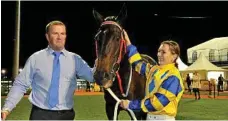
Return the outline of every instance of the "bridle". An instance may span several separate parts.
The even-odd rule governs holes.
[[[123,32],[123,30],[121,26],[117,23],[113,21],[104,21],[101,25],[101,27],[105,25],[108,25],[109,24],[117,26],[121,31],[121,35],[120,46],[119,53],[117,61],[113,64],[112,68],[111,73],[112,74],[114,75],[113,82],[115,79],[116,76],[117,78],[120,89],[121,93],[125,98],[128,94],[127,95],[128,91],[125,94],[123,90],[122,80],[119,74],[120,63],[124,55],[125,53],[126,55],[126,45],[123,35],[124,37]],[[98,57],[98,49],[97,40],[95,40],[96,52],[96,57]],[[129,89],[129,84],[128,87]],[[127,90],[129,90],[128,88]]]
[[[120,63],[123,57],[126,53],[126,45],[125,41],[123,37],[123,30],[121,26],[117,23],[113,21],[106,21],[102,23],[101,26],[109,24],[117,26],[121,31],[121,32],[120,49],[117,61],[113,64],[111,73],[114,74],[113,82],[114,81],[116,76],[118,81],[118,82],[121,93],[123,97],[127,97],[128,95],[130,85],[132,76],[132,69],[130,64],[130,74],[129,78],[128,85],[126,93],[124,93],[123,88],[122,82],[121,78],[119,74]],[[116,121],[117,117],[117,110],[119,105],[121,101],[113,92],[109,87],[108,89],[106,89],[110,94],[117,102],[115,106],[114,113],[114,115],[113,120]],[[127,109],[130,113],[134,120],[135,121],[137,121],[136,117],[132,110],[128,109]],[[96,56],[98,59],[98,49],[97,40],[95,40],[96,52]],[[122,52],[124,51],[124,53],[122,56]]]

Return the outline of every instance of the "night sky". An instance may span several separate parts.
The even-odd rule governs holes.
[[[144,53],[148,54],[157,60],[156,56],[157,50],[161,41],[167,39],[172,39],[178,42],[181,48],[181,57],[184,63],[187,63],[187,48],[191,47],[215,37],[219,37],[228,36],[228,12],[228,2],[215,2],[211,1],[207,2],[183,1],[184,2],[146,1],[142,2],[136,1],[127,2],[119,1],[110,2],[98,1],[54,1],[50,2],[38,1],[21,1],[21,13],[20,46],[20,67],[23,67],[29,56],[35,52],[47,47],[47,42],[45,38],[45,27],[47,23],[53,20],[61,20],[66,24],[68,37],[67,35],[66,49],[81,55],[83,59],[87,61],[90,66],[92,66],[94,62],[95,56],[94,35],[95,35],[99,26],[96,23],[91,10],[95,9],[104,16],[114,15],[118,15],[123,3],[126,3],[127,11],[128,15],[124,25],[124,27],[128,32],[133,44],[137,46],[140,53]],[[10,75],[11,75],[13,60],[13,41],[15,37],[15,15],[16,1],[1,1],[1,59],[1,67],[8,69]],[[204,16],[204,19],[200,18],[196,19],[178,18],[174,16],[185,17],[200,17]]]

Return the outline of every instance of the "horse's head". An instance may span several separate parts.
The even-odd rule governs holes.
[[[105,18],[100,14],[97,11],[93,10],[93,14],[100,26],[96,35],[95,34],[95,39],[97,60],[97,65],[96,70],[94,74],[94,78],[99,85],[105,87],[103,88],[108,88],[112,86],[113,81],[115,78],[117,70],[118,72],[120,62],[122,59],[126,51],[126,46],[125,42],[123,38],[123,30],[122,25],[123,21],[126,17],[126,9],[122,9],[119,15],[117,16],[109,16]]]

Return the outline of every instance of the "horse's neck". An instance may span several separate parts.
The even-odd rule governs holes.
[[[129,85],[128,85],[130,74],[130,70],[131,72],[130,67],[131,66],[128,61],[128,57],[125,55],[123,59],[122,59],[120,64],[120,68],[118,72],[119,73],[122,84],[122,87],[125,94],[127,90],[127,89]],[[115,79],[116,83],[115,86],[118,86],[119,89],[118,78]]]
[[[127,82],[129,78],[130,74],[130,66],[131,66],[129,62],[128,63],[128,58],[126,54],[125,54],[120,64],[120,68],[119,72],[123,82]]]
[[[145,86],[146,78],[143,76],[137,73],[136,71],[132,70],[131,69],[131,65],[128,60],[128,56],[126,55],[125,55],[121,63],[120,68],[121,66],[120,70],[120,72],[121,70],[120,75],[122,79],[123,85],[124,90],[126,91],[126,89],[127,89],[129,85],[131,87],[129,87],[128,99],[142,99],[144,97],[145,93]],[[132,71],[131,79],[130,77],[130,71]],[[128,84],[130,80],[130,85],[129,84],[128,86]]]
[[[126,93],[128,86],[130,86],[129,91],[127,98],[128,99],[142,99],[144,95],[145,87],[145,79],[136,72],[133,70],[132,69],[132,74],[131,83],[132,84],[128,85],[129,81],[130,72],[131,66],[129,62],[128,63],[128,58],[126,54],[123,59],[122,59],[120,64],[120,68],[118,72],[122,81],[122,85],[124,92],[125,93]],[[121,94],[118,82],[118,81],[117,77],[113,83],[113,86],[111,88],[116,95],[120,98],[124,98]]]

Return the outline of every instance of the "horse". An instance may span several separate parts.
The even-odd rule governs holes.
[[[132,69],[132,67],[128,61],[128,58],[125,41],[123,38],[123,31],[122,24],[126,17],[126,9],[123,7],[118,16],[109,16],[105,18],[99,13],[95,10],[93,10],[93,16],[100,26],[96,35],[95,36],[96,54],[97,58],[97,62],[96,69],[94,73],[94,78],[97,84],[104,88],[104,92],[105,106],[106,114],[109,120],[114,120],[114,111],[115,105],[118,101],[105,89],[110,88],[116,96],[120,99],[127,99],[131,100],[144,98],[145,92],[145,86],[146,78],[142,75],[138,74],[137,72]],[[146,114],[142,111],[134,111],[135,116],[137,120],[146,120]],[[149,56],[145,54],[141,54],[143,60],[154,65],[157,64],[155,60]],[[118,106],[117,113],[117,120],[120,111],[125,110]],[[126,110],[130,116],[132,121],[134,119],[128,110]]]

